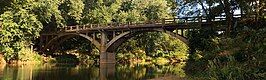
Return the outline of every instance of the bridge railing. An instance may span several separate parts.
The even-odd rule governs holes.
[[[136,27],[144,25],[154,24],[159,25],[175,24],[181,23],[182,24],[186,23],[184,24],[199,22],[205,22],[207,21],[206,18],[202,17],[186,17],[184,18],[172,18],[168,19],[156,20],[151,20],[139,23],[140,22],[130,22],[125,24],[117,23],[101,24],[90,24],[82,25],[70,26],[62,27],[64,28],[59,30],[63,31],[61,30],[66,31],[73,31],[80,30],[93,29],[108,28],[126,27],[130,27],[131,26]]]
[[[100,24],[90,24],[82,25],[70,26],[66,26],[59,30],[62,31],[72,31],[81,30],[96,29],[109,28],[113,28],[130,27],[141,27],[143,25],[149,25],[151,24],[156,25],[160,25],[177,24],[181,24],[188,25],[190,23],[204,23],[208,22],[207,18],[202,16],[198,16],[200,17],[189,17],[177,18],[173,18],[157,20],[151,20],[139,23],[140,22],[131,22],[122,24],[120,23],[116,23]],[[226,20],[226,16],[225,15],[221,15],[218,17],[214,17],[216,18],[209,20],[212,21],[224,21]],[[233,15],[234,18],[240,18],[243,16],[239,14],[236,15]]]
[[[73,31],[78,30],[93,29],[108,28],[124,27],[135,26],[137,26],[151,24],[162,24],[162,21],[158,20],[149,20],[151,21],[146,21],[141,23],[137,22],[133,22],[124,24],[118,23],[101,24],[90,24],[82,25],[70,26],[66,26],[58,30],[63,31]]]

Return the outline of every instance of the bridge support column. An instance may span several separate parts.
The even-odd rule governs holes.
[[[111,52],[107,52],[106,49],[107,40],[107,36],[105,32],[101,32],[101,39],[100,54],[100,63],[115,63],[116,62],[115,58],[115,54]]]
[[[105,52],[101,52],[100,55],[100,63],[114,63],[112,64],[116,63],[115,56],[115,54],[113,53]]]

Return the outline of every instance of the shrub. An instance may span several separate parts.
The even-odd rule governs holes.
[[[42,56],[40,55],[36,52],[27,47],[25,47],[21,49],[18,53],[18,60],[21,61],[34,61],[41,62],[42,60]]]

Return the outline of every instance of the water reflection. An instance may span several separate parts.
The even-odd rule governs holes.
[[[117,65],[115,75],[116,73],[116,79],[125,80],[135,80],[146,79],[159,78],[171,76],[181,77],[185,77],[185,73],[183,69],[182,68],[184,67],[184,63],[179,63],[181,64],[176,64],[160,65],[153,64],[147,65]],[[174,80],[176,80],[175,78]]]
[[[29,65],[13,66],[7,65],[2,68],[0,66],[0,80],[130,80],[151,79],[155,78],[160,79],[164,79],[161,77],[169,77],[170,74],[175,79],[186,76],[182,68],[185,65],[181,63],[182,64],[161,65],[149,64],[151,65],[139,65],[141,64],[136,65],[124,64],[101,64],[100,66],[96,64],[86,65],[65,64],[49,64]]]
[[[0,65],[0,79],[3,77],[4,73],[4,71],[3,71],[5,67],[5,65],[1,64]]]

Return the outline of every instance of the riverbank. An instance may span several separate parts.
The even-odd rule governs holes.
[[[6,65],[6,61],[5,61],[3,56],[0,52],[0,78],[3,76],[4,72],[3,71]]]
[[[265,58],[266,56],[266,41],[265,37],[266,29],[264,25],[263,27],[265,28],[257,29],[251,29],[256,26],[250,26],[249,30],[247,26],[243,30],[239,29],[240,30],[235,33],[238,33],[231,36],[223,36],[215,35],[215,33],[213,33],[212,37],[208,37],[204,38],[204,36],[212,36],[209,34],[204,34],[207,32],[211,32],[209,31],[198,31],[193,33],[194,37],[193,35],[190,40],[192,48],[194,48],[195,49],[190,51],[194,51],[187,62],[185,69],[187,75],[191,76],[191,79],[212,80],[265,80],[266,78],[266,70],[265,66],[266,62]],[[199,58],[192,55],[201,55],[201,58]],[[201,35],[203,36],[198,36]],[[195,41],[198,40],[200,41]],[[206,47],[201,47],[204,46]]]
[[[6,60],[5,62],[4,58],[2,54],[0,54],[0,65],[5,65],[6,64]]]

